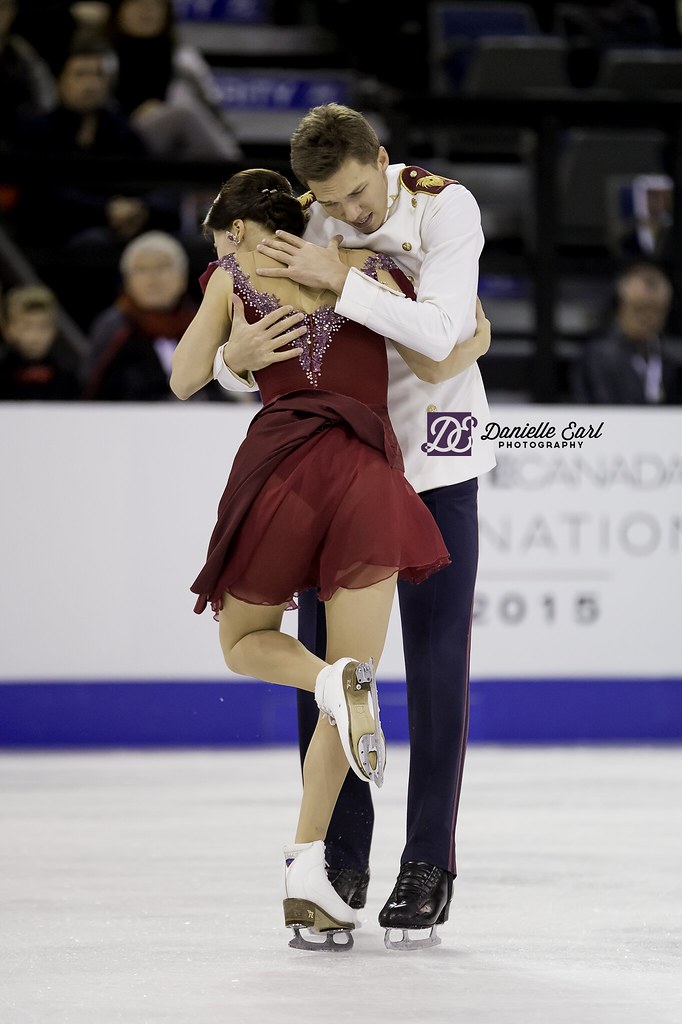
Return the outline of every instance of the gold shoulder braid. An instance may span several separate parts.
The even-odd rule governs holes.
[[[316,201],[316,197],[312,191],[308,191],[298,197],[298,201],[304,211],[308,210],[311,205]]]
[[[420,194],[439,195],[449,184],[459,184],[458,180],[431,173],[418,166],[407,166],[400,172],[400,184],[412,195]]]

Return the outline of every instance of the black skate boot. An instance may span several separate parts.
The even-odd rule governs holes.
[[[438,925],[443,924],[448,920],[453,881],[453,874],[428,863],[410,860],[402,865],[393,891],[379,915],[379,924],[386,929],[384,941],[386,948],[397,950],[411,950],[431,947],[441,942],[436,930]],[[429,937],[415,939],[409,938],[408,929],[423,929],[430,928]],[[391,929],[402,929],[402,938],[397,941],[391,940]]]
[[[330,882],[339,896],[354,909],[362,909],[366,906],[367,891],[370,875],[369,867],[362,871],[350,868],[337,868],[327,867],[327,874]]]

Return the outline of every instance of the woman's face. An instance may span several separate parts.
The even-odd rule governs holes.
[[[140,38],[152,38],[163,33],[167,25],[170,13],[168,0],[123,0],[118,10],[117,23],[119,30],[126,34]]]

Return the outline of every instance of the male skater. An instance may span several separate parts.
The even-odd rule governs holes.
[[[437,368],[456,344],[474,333],[479,258],[483,244],[479,207],[470,192],[455,181],[403,164],[392,164],[371,125],[361,113],[334,103],[311,109],[292,136],[291,163],[295,176],[311,190],[303,199],[311,215],[304,239],[278,232],[278,242],[258,247],[284,264],[281,269],[261,270],[264,276],[286,276],[302,284],[330,288],[338,295],[336,311],[422,354],[433,369],[430,382],[419,380],[389,345],[389,413],[403,452],[406,476],[434,516],[453,560],[451,565],[420,585],[398,584],[405,661],[410,742],[410,771],[407,804],[407,838],[395,887],[378,917],[390,949],[437,943],[436,926],[447,921],[456,867],[455,833],[468,729],[471,620],[478,554],[477,477],[494,466],[494,453],[478,439],[489,412],[478,364],[451,379],[441,380]],[[369,788],[349,774],[336,806],[326,842],[330,879],[344,899],[355,907],[365,906],[373,815]],[[337,252],[340,235],[346,247],[368,247],[391,256],[415,284],[416,303],[341,265]],[[287,335],[250,344],[244,331],[224,346],[217,377],[230,390],[252,387],[247,371],[268,364]],[[299,638],[324,653],[324,609],[311,592],[300,595]],[[318,715],[315,704],[299,698],[300,743],[304,754]],[[428,940],[410,940],[406,929],[431,928]],[[403,929],[402,942],[391,942],[390,929]]]

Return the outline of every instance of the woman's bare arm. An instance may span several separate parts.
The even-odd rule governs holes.
[[[180,341],[173,354],[170,388],[177,397],[184,400],[189,398],[213,379],[213,362],[218,347],[226,341],[230,332],[232,300],[232,278],[226,273],[217,270],[210,277],[199,309]]]

